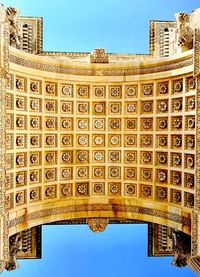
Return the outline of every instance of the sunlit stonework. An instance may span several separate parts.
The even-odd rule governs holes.
[[[89,218],[88,221],[88,225],[91,230],[96,233],[101,232],[103,232],[106,228],[107,224],[109,223],[109,219],[107,218]]]
[[[200,134],[199,130],[200,114],[200,37],[199,8],[190,13],[177,13],[175,21],[150,21],[150,55],[122,54],[110,54],[101,48],[96,48],[90,53],[69,53],[45,52],[42,48],[42,18],[26,17],[18,17],[19,10],[11,7],[6,9],[0,6],[0,126],[1,151],[0,156],[0,225],[1,229],[0,246],[0,268],[11,271],[17,267],[17,258],[41,258],[41,224],[88,224],[91,230],[98,233],[105,230],[106,226],[113,223],[135,223],[142,222],[148,224],[148,256],[174,256],[173,264],[179,267],[187,265],[200,274],[199,226],[200,222]]]
[[[108,63],[109,61],[109,57],[105,50],[101,48],[95,48],[92,52],[90,56],[90,62],[93,63]]]

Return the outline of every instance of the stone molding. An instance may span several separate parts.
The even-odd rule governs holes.
[[[198,232],[199,227],[199,223],[200,203],[200,104],[199,106],[200,100],[200,78],[198,75],[197,82],[197,98],[196,100],[198,104],[197,103],[196,114],[196,163],[195,190],[195,203],[194,210],[192,214],[192,253],[191,251],[192,257],[199,255],[199,240],[198,236],[199,230]],[[194,65],[194,69],[197,75],[197,65],[199,66],[199,48],[195,48],[197,47],[197,37],[198,39],[199,46],[200,48],[200,31],[196,29],[195,34],[195,46],[194,61],[195,59]]]
[[[196,187],[195,196],[195,210],[199,212],[200,210],[200,104],[199,106],[200,100],[200,77],[198,77],[197,80],[197,101],[196,118],[197,116],[196,121],[196,184],[195,189]]]
[[[17,55],[10,54],[10,62],[15,64],[33,69],[50,72],[60,74],[76,75],[83,76],[128,76],[139,75],[150,74],[169,71],[172,70],[180,69],[187,66],[191,66],[193,63],[193,57],[187,57],[183,60],[173,61],[168,62],[165,64],[142,67],[135,67],[124,69],[106,69],[108,70],[98,69],[77,68],[75,67],[73,68],[65,67],[54,65],[44,63],[40,63],[35,61],[27,60],[21,57],[15,56]]]
[[[104,211],[125,212],[135,214],[149,215],[168,220],[173,221],[177,223],[182,224],[189,227],[191,226],[191,221],[189,218],[173,213],[171,213],[167,211],[163,211],[155,209],[148,208],[137,206],[130,205],[116,204],[111,205],[101,204],[88,205],[84,204],[86,205],[75,205],[63,207],[50,208],[48,209],[42,210],[18,217],[15,218],[9,221],[9,228],[11,228],[29,221],[36,220],[44,217],[66,213],[79,212],[85,211],[89,212],[96,211]]]
[[[194,45],[194,76],[198,76],[200,72],[200,31],[199,29],[195,29]]]
[[[2,250],[0,253],[0,259],[1,263],[0,268],[2,269],[3,264],[1,264],[9,259],[9,246],[8,223],[8,212],[6,209],[6,103],[5,105],[6,93],[7,81],[9,66],[9,25],[6,21],[0,23],[0,82],[0,151],[0,209],[0,226],[2,234],[1,233],[0,247]]]

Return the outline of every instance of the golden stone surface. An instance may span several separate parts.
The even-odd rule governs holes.
[[[194,206],[194,186],[193,182],[195,170],[195,127],[193,123],[196,114],[195,105],[196,86],[188,86],[189,79],[194,81],[192,73],[192,65],[188,67],[176,68],[176,63],[182,60],[189,60],[193,52],[183,54],[172,61],[174,68],[170,71],[160,71],[154,60],[143,57],[143,67],[157,66],[157,72],[151,75],[147,74],[130,76],[125,81],[117,74],[111,63],[106,65],[106,70],[113,73],[108,79],[105,74],[97,77],[99,69],[104,72],[103,65],[94,69],[92,64],[86,64],[82,65],[85,71],[79,79],[77,75],[58,74],[53,72],[52,61],[50,57],[44,57],[44,65],[40,70],[34,68],[39,61],[37,56],[29,56],[25,53],[10,48],[11,57],[10,70],[14,85],[9,84],[6,94],[9,104],[7,108],[7,115],[10,127],[7,131],[9,150],[7,158],[7,176],[12,176],[8,192],[9,198],[10,230],[11,234],[24,228],[46,222],[75,217],[88,217],[89,212],[98,217],[100,211],[105,218],[116,207],[110,208],[110,203],[121,206],[118,216],[125,217],[162,223],[181,230],[190,233],[190,223],[186,221],[191,218],[191,212]],[[27,208],[30,219],[24,223],[22,217],[24,208]],[[54,65],[61,69],[71,65],[62,65],[54,59]],[[129,211],[129,206],[133,209],[145,209],[137,213]],[[96,74],[92,76],[87,75],[88,70],[95,70]],[[77,207],[77,212],[67,212],[71,207]],[[17,57],[21,58],[23,62],[19,68]],[[131,62],[125,66],[134,68]],[[184,213],[185,221],[179,221]],[[166,62],[162,62],[164,67],[168,66]],[[120,62],[114,66],[120,67]],[[77,66],[74,61],[73,66]]]
[[[106,226],[110,218],[145,221],[178,229],[192,236],[192,257],[199,256],[198,231],[200,204],[200,171],[199,166],[200,162],[199,101],[200,81],[199,77],[200,67],[199,57],[200,41],[199,29],[194,32],[194,49],[189,50],[193,41],[188,44],[181,39],[179,47],[183,53],[164,59],[155,58],[150,55],[133,55],[107,54],[104,49],[95,49],[91,54],[83,53],[49,53],[39,51],[41,55],[31,55],[9,46],[9,27],[3,22],[0,29],[1,54],[0,66],[1,128],[0,132],[1,146],[1,200],[3,204],[0,210],[0,226],[6,239],[0,253],[2,260],[8,260],[8,237],[24,230],[46,223],[65,220],[86,219],[91,229],[95,231],[102,231]],[[184,15],[178,22],[183,20],[184,25],[179,35],[183,39],[186,24]],[[13,38],[17,42],[17,32]],[[39,50],[41,45],[41,40],[38,45]]]

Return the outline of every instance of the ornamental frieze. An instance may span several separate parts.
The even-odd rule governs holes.
[[[15,56],[12,54],[10,54],[10,62],[16,64],[26,67],[38,70],[56,73],[61,74],[73,75],[92,76],[127,76],[140,75],[149,74],[174,70],[188,66],[192,65],[193,63],[193,59],[192,57],[188,57],[184,60],[180,61],[168,62],[164,65],[160,65],[150,66],[142,68],[122,69],[98,70],[88,69],[74,68],[61,67],[59,66],[31,61],[20,57]]]
[[[164,218],[168,220],[180,223],[189,227],[191,226],[191,222],[190,218],[179,216],[179,215],[164,211],[148,208],[144,208],[139,206],[123,205],[118,204],[108,205],[96,204],[92,205],[90,204],[88,205],[76,205],[64,207],[60,207],[56,208],[42,210],[28,214],[29,215],[24,215],[14,219],[10,220],[9,224],[9,228],[11,228],[19,224],[22,224],[28,221],[35,220],[45,217],[49,216],[62,214],[65,213],[74,213],[82,211],[86,212],[87,211],[94,211],[98,212],[100,211],[104,212],[108,211],[129,213],[136,214],[151,215],[160,218]],[[82,192],[82,187],[80,190],[81,193],[84,193],[84,187]]]

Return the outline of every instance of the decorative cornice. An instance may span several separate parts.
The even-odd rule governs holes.
[[[66,52],[48,51],[44,51],[40,53],[39,56],[54,56],[77,57],[90,57],[88,56],[92,53],[88,52]],[[132,58],[147,57],[147,58],[154,57],[150,54],[142,54],[124,53],[106,53],[112,58],[119,58],[117,57],[124,58]]]
[[[124,76],[139,75],[150,74],[174,70],[188,66],[192,65],[193,64],[193,60],[192,57],[184,60],[183,61],[167,63],[162,65],[158,65],[145,67],[134,68],[132,69],[106,70],[102,72],[102,75],[109,76]]]
[[[90,76],[127,76],[140,75],[157,73],[162,72],[179,69],[193,64],[193,57],[191,56],[187,57],[183,60],[178,60],[166,61],[162,64],[156,65],[151,65],[142,67],[141,65],[137,67],[122,68],[116,69],[109,69],[105,70],[96,68],[92,70],[92,67],[84,68],[72,67],[67,67],[38,62],[25,59],[21,57],[18,57],[12,54],[10,56],[10,62],[15,64],[33,69],[44,71],[61,74],[75,75]]]
[[[64,52],[48,51],[44,51],[40,54],[38,55],[41,56],[59,56],[74,57],[88,57],[90,54],[90,52]]]
[[[13,55],[10,55],[10,62],[15,64],[30,68],[38,70],[50,72],[54,73],[58,73],[72,75],[77,75],[94,76],[95,74],[95,70],[90,69],[72,68],[67,68],[59,66],[45,64],[37,62],[30,61]]]
[[[74,213],[84,211],[90,212],[93,211],[103,211],[124,212],[135,214],[150,215],[155,217],[162,218],[168,220],[173,221],[177,223],[182,224],[189,227],[191,226],[191,221],[189,218],[165,211],[137,206],[119,204],[115,204],[111,205],[101,204],[88,205],[84,204],[86,205],[75,205],[64,207],[59,207],[47,209],[35,212],[15,218],[9,221],[9,228],[11,228],[17,225],[30,221],[39,219],[48,216],[56,215],[66,213]]]

